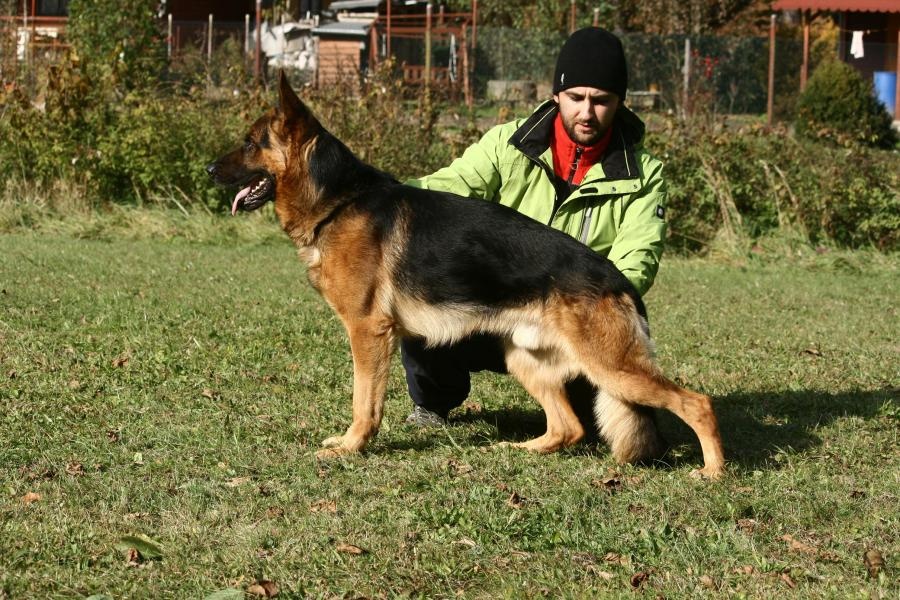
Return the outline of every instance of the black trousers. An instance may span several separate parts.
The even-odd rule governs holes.
[[[470,373],[482,371],[507,373],[502,341],[494,335],[478,334],[465,339],[453,345],[427,348],[422,338],[405,338],[400,342],[401,359],[405,372],[409,393],[413,403],[446,418],[449,412],[463,403],[471,389]],[[567,383],[566,390],[572,407],[584,426],[589,439],[595,438],[596,432],[593,415],[593,402],[598,390],[589,382],[581,377]]]

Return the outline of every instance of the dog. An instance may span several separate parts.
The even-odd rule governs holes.
[[[308,267],[308,280],[341,319],[349,337],[354,373],[351,424],[344,434],[324,439],[320,457],[361,451],[380,426],[391,357],[401,336],[420,336],[430,345],[447,345],[479,332],[501,338],[508,370],[543,407],[547,423],[546,434],[514,446],[541,453],[553,452],[578,442],[586,434],[565,393],[566,383],[582,375],[599,390],[594,407],[599,430],[619,462],[633,462],[651,453],[657,431],[646,427],[646,407],[665,408],[680,417],[698,436],[705,465],[694,474],[714,480],[722,475],[725,463],[717,422],[710,397],[687,390],[666,379],[655,364],[644,304],[635,289],[611,262],[569,236],[496,203],[402,185],[391,176],[363,162],[322,126],[280,73],[279,104],[253,123],[241,147],[212,162],[206,169],[217,184],[241,188],[232,202],[232,213],[255,210],[271,200],[280,223]]]

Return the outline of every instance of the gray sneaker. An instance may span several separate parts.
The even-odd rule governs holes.
[[[427,428],[447,426],[447,419],[434,412],[428,410],[422,407],[417,405],[404,422],[407,425],[422,428]]]

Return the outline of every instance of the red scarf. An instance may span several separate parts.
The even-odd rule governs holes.
[[[561,117],[558,113],[555,119],[551,144],[554,170],[555,174],[564,180],[569,182],[573,163],[575,159],[577,147],[582,149],[580,154],[575,172],[571,179],[572,185],[580,185],[587,171],[598,162],[605,152],[611,139],[613,127],[610,127],[606,133],[598,142],[591,146],[580,146],[571,140],[564,127]]]

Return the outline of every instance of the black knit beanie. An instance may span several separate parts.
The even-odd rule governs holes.
[[[620,40],[615,35],[604,29],[596,27],[588,27],[574,32],[565,42],[558,56],[553,85],[553,93],[557,94],[569,88],[582,86],[595,88],[616,93],[621,101],[625,99],[628,79],[624,50]]]

